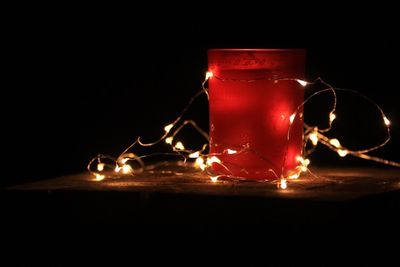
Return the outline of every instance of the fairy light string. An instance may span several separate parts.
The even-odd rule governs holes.
[[[341,157],[352,156],[400,168],[400,163],[367,154],[384,146],[391,140],[390,127],[391,123],[380,106],[364,95],[354,90],[335,88],[319,78],[311,82],[293,78],[279,78],[261,77],[249,80],[242,79],[220,78],[208,70],[201,85],[202,89],[193,96],[177,118],[171,123],[164,127],[164,133],[156,141],[144,143],[140,136],[117,157],[100,154],[90,160],[87,166],[88,172],[93,176],[95,181],[101,181],[107,178],[112,178],[124,175],[134,175],[147,169],[143,159],[157,155],[180,156],[184,165],[189,161],[192,166],[207,174],[212,183],[217,183],[220,177],[239,178],[229,174],[220,174],[210,168],[213,164],[218,164],[230,173],[230,171],[218,157],[223,154],[236,154],[251,151],[261,159],[266,160],[256,151],[252,150],[249,144],[239,147],[229,146],[220,153],[206,153],[209,146],[209,138],[208,133],[199,127],[194,120],[183,120],[184,116],[195,100],[204,94],[209,99],[208,89],[206,85],[209,79],[217,79],[221,81],[254,82],[262,80],[285,81],[292,81],[298,83],[305,88],[318,83],[326,87],[313,93],[300,104],[289,117],[288,131],[286,137],[287,144],[282,165],[281,173],[277,174],[273,169],[267,170],[273,173],[275,180],[271,181],[283,190],[287,188],[289,179],[298,179],[303,172],[308,172],[315,177],[318,177],[309,170],[310,160],[306,158],[312,153],[319,144],[323,145],[335,152]],[[377,109],[382,119],[383,124],[386,128],[386,136],[385,140],[374,146],[358,150],[353,150],[343,146],[337,138],[331,138],[326,135],[333,128],[333,123],[336,118],[337,98],[337,91],[352,93],[365,100]],[[317,95],[329,92],[333,97],[333,104],[328,116],[328,127],[322,129],[304,123],[303,154],[296,157],[297,167],[288,175],[284,176],[291,130],[296,117],[303,117],[302,111],[305,104]],[[207,142],[199,149],[188,149],[181,140],[175,140],[177,135],[187,126],[194,128]],[[171,147],[172,153],[155,153],[139,156],[130,151],[136,146],[148,147],[164,142]],[[311,147],[306,149],[310,143]],[[131,166],[134,162],[135,167]]]

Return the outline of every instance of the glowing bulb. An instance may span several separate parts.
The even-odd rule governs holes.
[[[309,169],[306,167],[310,164],[310,160],[308,159],[304,159],[303,157],[299,156],[298,157],[297,155],[296,160],[300,163],[302,164],[296,168],[299,169],[303,172],[305,172]],[[288,177],[289,178],[293,179],[297,179],[299,177],[299,173],[295,174],[294,174]]]
[[[165,142],[168,144],[172,144],[173,138],[174,137],[169,137],[165,139]]]
[[[340,157],[344,157],[348,154],[348,150],[340,149],[338,149],[337,152],[338,153]]]
[[[304,87],[308,84],[308,82],[303,80],[297,79],[296,80],[297,82]]]
[[[202,164],[199,166],[202,171],[206,170],[207,166],[206,164]]]
[[[127,164],[126,163],[129,159],[130,158],[125,158],[121,160],[122,165],[123,164]]]
[[[331,123],[336,119],[336,115],[334,113],[330,113],[329,118]]]
[[[129,165],[123,165],[122,170],[123,173],[126,174],[127,174],[132,172],[132,167]]]
[[[300,166],[300,170],[303,172],[305,172],[309,169],[307,167],[303,165],[304,166]]]
[[[391,124],[391,123],[386,116],[383,117],[385,125],[388,126]]]
[[[200,168],[203,172],[207,167],[207,166],[208,165],[204,164],[204,159],[202,157],[198,157],[195,161],[195,166]]]
[[[315,131],[311,133],[310,133],[308,137],[311,141],[314,146],[316,146],[317,145],[319,140],[318,137],[318,133],[319,132]]]
[[[166,133],[171,132],[169,131],[173,128],[174,124],[172,123],[164,127],[165,132],[168,132]]]
[[[284,190],[287,188],[287,183],[286,179],[281,179],[279,185],[280,188]]]
[[[213,72],[209,71],[206,72],[205,80],[207,80],[213,77]]]
[[[341,146],[341,145],[338,139],[334,138],[335,139],[330,139],[329,142],[330,144],[337,148],[340,148]]]
[[[219,177],[217,176],[211,176],[210,178],[213,183],[216,183]]]
[[[198,157],[195,161],[195,165],[197,166],[201,166],[204,162],[204,159],[202,157]]]
[[[293,174],[287,177],[290,179],[295,179],[299,178],[300,175],[298,173],[294,173],[296,174]],[[286,180],[285,181],[286,183]]]
[[[303,164],[304,162],[304,158],[301,156],[297,156],[296,159],[297,161]]]
[[[95,177],[96,181],[100,181],[104,179],[105,179],[105,175],[99,174],[95,174]]]
[[[237,152],[237,150],[227,149],[227,153],[230,154],[236,154]]]
[[[189,153],[189,158],[197,158],[201,155],[200,154],[198,151],[190,154]]]
[[[213,165],[211,164],[214,163],[221,163],[221,161],[218,157],[214,156],[210,157],[212,158],[208,158],[206,164],[209,166]]]
[[[98,163],[97,168],[98,171],[103,171],[105,166],[105,164],[103,163]]]
[[[115,172],[118,173],[121,169],[121,167],[117,166],[115,168]]]
[[[296,116],[295,112],[294,114],[291,115],[289,119],[291,124],[292,124]]]
[[[310,161],[309,159],[305,159],[301,156],[297,156],[296,159],[296,160],[302,164],[307,166],[310,162]]]
[[[182,142],[177,142],[174,147],[176,150],[184,150],[185,148]]]

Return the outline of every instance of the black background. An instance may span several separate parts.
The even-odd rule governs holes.
[[[334,86],[353,89],[365,94],[381,105],[392,122],[393,138],[390,144],[375,155],[400,161],[397,151],[400,147],[399,112],[396,94],[398,88],[397,73],[399,56],[395,17],[390,6],[365,6],[352,8],[346,5],[296,6],[288,3],[282,6],[235,5],[219,7],[205,2],[188,6],[170,7],[168,12],[158,4],[151,9],[135,7],[112,9],[93,7],[41,7],[18,9],[4,25],[5,56],[10,60],[6,62],[5,76],[8,83],[2,88],[3,145],[2,154],[7,159],[4,164],[5,174],[1,183],[16,183],[84,171],[87,162],[98,153],[117,155],[139,135],[154,139],[163,133],[162,128],[176,117],[193,94],[199,90],[207,67],[207,48],[307,48],[307,78],[311,80],[319,76]],[[375,144],[384,138],[383,124],[372,107],[347,95],[340,95],[336,134],[349,147],[359,148],[367,144]],[[347,165],[378,166],[356,159],[338,159],[337,155],[320,148],[311,158],[315,165]],[[322,97],[306,111],[306,120],[323,122],[321,114],[329,108],[329,98]],[[207,103],[200,100],[189,115],[197,119],[202,127],[207,128]],[[195,142],[195,137],[189,136],[187,142]]]
[[[174,119],[191,96],[199,90],[207,67],[207,48],[307,48],[307,78],[312,79],[321,76],[334,86],[354,89],[369,96],[383,107],[392,123],[393,141],[376,155],[399,161],[400,138],[399,111],[397,99],[399,50],[397,9],[384,3],[336,3],[298,4],[283,2],[280,7],[270,2],[256,3],[229,3],[219,7],[216,2],[205,2],[178,4],[152,2],[150,8],[145,8],[139,3],[116,7],[93,5],[20,4],[12,8],[3,7],[2,40],[3,85],[1,92],[2,172],[0,184],[13,184],[84,171],[88,160],[98,153],[117,154],[139,135],[152,139],[162,133],[162,127]],[[319,256],[331,254],[320,261],[330,261],[343,255],[357,257],[357,261],[379,255],[374,248],[385,248],[384,257],[379,258],[380,263],[391,256],[392,241],[398,240],[398,220],[393,220],[398,209],[398,196],[387,194],[382,202],[373,198],[348,207],[346,203],[328,203],[326,212],[336,211],[344,225],[311,223],[308,228],[280,217],[283,222],[292,224],[292,230],[281,224],[240,227],[223,225],[210,227],[130,226],[93,228],[120,211],[130,210],[132,197],[129,193],[94,197],[86,192],[72,194],[49,194],[45,196],[17,194],[1,202],[19,216],[12,217],[3,212],[2,221],[11,221],[15,231],[3,226],[3,234],[8,233],[12,242],[2,239],[6,246],[20,253],[11,260],[33,260],[43,255],[49,262],[52,255],[58,258],[55,262],[63,262],[77,254],[102,261],[114,249],[119,251],[112,263],[126,255],[137,262],[138,254],[146,255],[145,260],[178,258],[182,261],[188,254],[176,249],[163,258],[153,250],[167,251],[177,245],[195,254],[190,263],[209,255],[222,257],[224,262],[246,255],[246,264],[260,254],[264,263],[276,258],[281,262],[303,259],[319,261]],[[349,136],[341,138],[343,144],[356,146],[381,140],[384,133],[381,122],[370,107],[343,96],[336,123],[339,130],[331,134]],[[315,165],[366,166],[380,166],[352,158],[339,159],[329,151],[320,148],[311,159]],[[63,214],[62,219],[75,212],[74,206],[90,218],[93,207],[84,205],[93,200],[100,214],[84,227],[73,227],[74,216],[62,227],[54,221],[54,213]],[[202,126],[207,127],[207,106],[204,100],[193,108],[204,111],[190,114],[198,119]],[[349,225],[342,206],[348,212],[361,211],[374,219],[370,221],[360,218]],[[318,115],[325,104],[313,105],[306,114],[306,120],[321,119]],[[42,228],[31,222],[35,217],[47,221]],[[40,251],[34,258],[20,252],[36,249]],[[215,240],[197,250],[198,242],[205,239]],[[285,252],[284,258],[276,255],[268,246]],[[297,258],[294,253],[304,247],[308,251]],[[279,205],[272,201],[271,208],[279,213]],[[215,209],[211,202],[204,201],[204,207]],[[219,253],[222,248],[230,249],[229,253]],[[329,99],[320,99],[318,103],[329,103]],[[250,256],[242,253],[247,249],[252,250]],[[65,250],[59,245],[72,243]],[[358,257],[356,248],[361,248],[362,254]],[[101,209],[102,202],[110,203]],[[359,116],[365,110],[367,117]],[[193,208],[188,201],[188,210]],[[51,238],[44,238],[47,232]]]

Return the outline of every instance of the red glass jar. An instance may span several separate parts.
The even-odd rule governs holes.
[[[209,82],[210,134],[210,153],[217,156],[223,165],[213,163],[212,168],[219,173],[251,179],[272,179],[276,177],[271,170],[278,176],[284,176],[291,175],[298,164],[296,157],[302,155],[303,131],[303,123],[302,116],[296,116],[291,128],[289,142],[287,137],[291,116],[303,101],[304,95],[304,88],[295,79],[304,79],[305,73],[305,50],[297,49],[210,49],[208,53],[208,66],[213,75]]]

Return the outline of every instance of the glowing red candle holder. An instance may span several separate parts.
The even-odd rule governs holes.
[[[290,139],[287,138],[291,116],[303,101],[304,95],[304,89],[295,79],[303,80],[305,73],[305,51],[300,49],[210,49],[208,53],[209,71],[213,72],[213,77],[209,79],[210,127],[210,153],[217,156],[223,165],[216,163],[212,163],[212,168],[216,171],[227,175],[252,179],[272,179],[277,177],[272,172],[279,176],[289,176],[296,172],[296,168],[299,164],[296,158],[302,155],[303,135],[303,122],[302,111],[295,117],[290,130]]]

